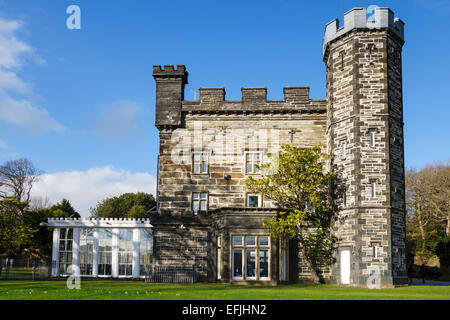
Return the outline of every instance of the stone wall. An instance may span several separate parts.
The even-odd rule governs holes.
[[[224,101],[224,88],[200,88],[200,101],[182,101],[182,124],[178,127],[165,127],[160,129],[160,147],[158,173],[158,191],[159,209],[175,215],[192,215],[191,198],[193,192],[208,192],[208,209],[216,209],[226,207],[246,207],[245,179],[248,175],[245,168],[247,153],[260,153],[262,162],[268,161],[269,154],[277,152],[282,145],[291,143],[299,147],[309,147],[320,144],[325,144],[325,100],[306,100],[307,91],[302,86],[302,90],[297,90],[297,95],[289,94],[286,101],[266,101],[259,88],[243,88],[243,101]],[[208,158],[208,173],[193,173],[192,153],[204,153]],[[270,203],[263,200],[263,207],[271,207]],[[229,175],[230,179],[225,179],[223,175]],[[289,93],[296,91],[287,89]]]
[[[336,264],[333,270],[333,277],[336,282],[340,282],[339,251],[343,249],[351,250],[351,268],[352,272],[351,285],[364,285],[369,277],[378,269],[381,273],[381,284],[387,286],[404,281],[396,277],[405,275],[404,252],[405,239],[404,202],[403,126],[401,110],[401,72],[399,68],[400,60],[387,59],[394,46],[397,53],[401,50],[402,42],[389,30],[355,29],[329,44],[324,59],[327,66],[328,132],[328,149],[334,156],[330,164],[340,178],[345,189],[345,205],[343,196],[338,200],[340,208],[334,230],[340,250],[336,252]]]

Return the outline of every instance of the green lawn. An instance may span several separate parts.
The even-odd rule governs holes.
[[[69,290],[66,286],[66,280],[34,281],[12,280],[0,281],[0,300],[10,299],[19,300],[43,299],[47,300],[70,299],[105,300],[116,299],[123,300],[127,299],[170,300],[212,300],[233,299],[243,300],[247,299],[262,300],[267,299],[324,300],[355,299],[359,300],[420,299],[450,299],[450,287],[426,286],[417,286],[388,289],[373,290],[362,288],[342,287],[331,285],[283,285],[270,287],[262,286],[240,286],[236,285],[200,283],[192,284],[158,284],[135,281],[105,280],[81,280],[81,290]]]

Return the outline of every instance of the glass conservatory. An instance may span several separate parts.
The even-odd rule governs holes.
[[[86,277],[92,277],[137,278],[144,277],[146,269],[150,264],[153,250],[153,243],[152,226],[149,219],[85,219],[58,218],[49,220],[46,225],[53,228],[52,271],[52,277],[72,275]]]

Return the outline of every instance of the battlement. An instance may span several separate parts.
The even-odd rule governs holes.
[[[344,25],[339,28],[339,20],[335,19],[327,24],[325,28],[325,35],[323,41],[323,54],[325,54],[328,43],[348,32],[354,29],[358,28],[377,29],[388,28],[394,32],[401,40],[404,40],[404,22],[399,18],[394,18],[394,12],[388,8],[376,7],[374,13],[374,19],[368,20],[367,17],[367,12],[366,8],[353,8],[344,14]]]
[[[199,87],[200,98],[200,102],[201,104],[206,103],[211,103],[220,102],[225,100],[225,95],[226,93],[225,88],[211,88],[213,87],[207,88],[201,87],[200,89]]]
[[[248,87],[244,88],[245,87],[241,88],[242,97],[242,101],[245,102],[260,102],[267,101],[267,88],[265,87]]]
[[[81,228],[85,227],[106,228],[151,228],[150,219],[146,218],[136,218],[138,219],[130,218],[49,218],[48,221],[47,226],[51,227],[70,228]]]
[[[225,102],[226,89],[222,87],[199,87],[200,96],[199,101],[201,105],[212,104],[221,102]],[[310,101],[309,92],[310,88],[307,86],[294,86],[283,88],[285,102],[296,103],[306,103]],[[242,97],[240,102],[245,103],[250,103],[271,102],[267,100],[267,87],[242,87],[241,90]],[[190,101],[192,104],[194,101]]]
[[[154,65],[153,68],[153,76],[155,80],[168,79],[180,78],[182,79],[184,84],[188,83],[187,81],[188,77],[188,73],[186,70],[185,65],[177,65],[175,69],[173,65],[164,65],[164,68],[161,67],[161,65]]]

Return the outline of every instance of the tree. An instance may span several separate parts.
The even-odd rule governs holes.
[[[147,211],[143,205],[135,205],[128,211],[127,216],[127,218],[137,219],[140,218],[144,218],[148,217],[147,213],[145,212]]]
[[[33,234],[32,241],[23,249],[33,256],[41,258],[51,256],[52,232],[51,228],[40,226],[41,222],[47,222],[49,218],[80,218],[80,214],[75,210],[67,199],[63,199],[62,201],[50,207],[41,207],[33,208],[30,204],[24,212],[23,217],[26,224],[37,231]]]
[[[26,202],[30,200],[30,195],[33,184],[41,173],[40,170],[36,169],[30,160],[22,158],[20,159],[9,161],[0,167],[0,197],[4,199],[15,196],[19,201]]]
[[[96,218],[106,217],[107,218],[124,218],[128,217],[131,209],[135,206],[141,206],[145,209],[145,214],[142,214],[142,208],[137,208],[133,209],[132,215],[139,215],[140,218],[146,217],[148,211],[155,207],[156,203],[153,195],[146,193],[141,192],[137,193],[125,193],[118,197],[114,197],[108,198],[98,203],[96,207],[91,209],[91,217]]]
[[[422,172],[416,172],[414,169],[406,170],[405,180],[406,192],[407,221],[408,235],[412,239],[419,237],[416,241],[419,250],[422,254],[429,253],[430,249],[427,245],[430,236],[429,227],[431,223],[431,218],[429,207],[426,201],[428,192],[427,190],[426,175]]]
[[[284,145],[276,156],[271,156],[271,161],[260,166],[262,173],[261,177],[257,179],[250,175],[246,181],[246,187],[249,191],[262,194],[264,198],[273,201],[279,207],[279,213],[276,217],[264,221],[263,225],[269,229],[274,237],[287,239],[296,238],[299,244],[302,256],[308,267],[315,283],[319,283],[321,279],[314,263],[319,259],[329,265],[332,261],[332,250],[333,238],[331,234],[331,226],[333,214],[331,191],[331,185],[335,179],[335,173],[325,171],[324,161],[330,157],[320,152],[320,147],[302,149],[289,145]]]
[[[432,255],[435,251],[440,239],[442,232],[449,236],[450,232],[450,169],[449,165],[436,164],[429,165],[419,171],[412,169],[406,171],[406,194],[407,216],[407,233],[408,243],[414,254],[418,254],[424,257]]]
[[[24,220],[23,213],[28,204],[29,203],[21,201],[14,197],[0,200],[0,251],[5,253],[9,257],[14,257],[20,254],[25,246],[30,245],[33,238],[33,234],[38,231],[29,226]]]
[[[79,213],[74,209],[70,203],[70,201],[66,199],[61,199],[63,200],[59,203],[50,207],[51,216],[57,218],[79,218],[81,217]]]
[[[445,224],[445,231],[447,236],[450,236],[450,165],[434,164],[436,165],[430,165],[423,169],[424,174],[427,178],[427,196],[428,204],[430,208],[430,212],[432,219],[439,223]]]

